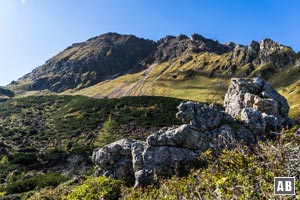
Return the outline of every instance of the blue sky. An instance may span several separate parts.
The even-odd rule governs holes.
[[[172,35],[198,33],[223,43],[230,41],[243,44],[249,44],[251,40],[260,40],[264,38],[269,38],[292,47],[296,51],[300,51],[300,11],[300,1],[296,0],[0,0],[0,85],[5,85],[27,73],[36,67],[41,65],[48,59],[61,51],[73,43],[84,41],[92,37],[108,32],[115,32],[127,34],[133,34],[140,37],[156,40],[167,35]]]

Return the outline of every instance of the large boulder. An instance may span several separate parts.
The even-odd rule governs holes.
[[[203,152],[209,149],[213,151],[219,151],[224,148],[231,148],[236,141],[243,142],[249,144],[257,142],[260,138],[265,137],[267,132],[280,130],[286,123],[291,123],[291,120],[287,117],[289,109],[286,99],[279,94],[272,88],[270,84],[259,78],[251,79],[233,79],[226,95],[224,103],[225,110],[221,107],[214,104],[208,105],[189,101],[178,106],[179,111],[176,115],[177,118],[182,120],[185,124],[178,127],[165,127],[150,135],[145,142],[131,139],[123,139],[94,150],[92,159],[98,166],[98,175],[110,176],[119,179],[123,179],[128,182],[135,181],[135,187],[145,186],[152,183],[154,176],[168,176],[174,174],[181,174],[188,171],[197,164],[198,158]]]
[[[293,125],[293,121],[288,118],[289,106],[287,100],[281,95],[267,82],[259,78],[232,78],[231,83],[225,96],[224,103],[225,111],[233,117],[244,122],[246,127],[257,133],[263,133],[266,131],[280,131],[284,127]],[[256,126],[259,129],[255,129]],[[276,121],[276,123],[272,123]]]
[[[193,102],[181,103],[178,109],[177,117],[189,123],[178,127],[163,128],[149,136],[145,142],[129,139],[123,139],[94,150],[92,160],[98,165],[98,175],[110,176],[119,179],[123,179],[129,182],[134,178],[136,187],[148,185],[152,182],[154,175],[159,176],[167,176],[175,173],[182,174],[188,171],[197,163],[197,159],[201,153],[209,149],[217,149],[227,147],[234,137],[235,133],[230,124],[234,122],[232,118],[219,106],[213,105],[206,105]]]
[[[97,172],[99,175],[108,176],[118,179],[123,179],[128,182],[134,181],[134,174],[132,158],[132,151],[134,150],[133,146],[139,145],[143,145],[145,142],[129,139],[123,139],[107,145],[102,148],[95,149],[92,155],[92,159],[97,166],[99,170]],[[137,161],[134,166],[138,165]]]

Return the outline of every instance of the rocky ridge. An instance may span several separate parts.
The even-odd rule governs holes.
[[[185,35],[173,36],[167,36],[156,42],[131,35],[123,35],[115,33],[107,33],[96,37],[92,38],[84,42],[74,44],[47,61],[45,64],[35,69],[30,73],[22,77],[17,81],[11,83],[8,87],[16,91],[21,90],[29,91],[34,90],[49,90],[55,92],[62,92],[71,89],[79,90],[96,84],[103,81],[110,80],[125,74],[141,71],[146,69],[154,64],[160,64],[175,59],[182,59],[182,64],[192,60],[192,55],[197,55],[207,53],[218,55],[222,55],[227,59],[226,63],[220,63],[220,60],[214,61],[206,61],[197,65],[201,66],[212,65],[212,69],[208,70],[212,77],[229,70],[229,74],[225,74],[230,77],[235,76],[245,77],[253,72],[258,71],[255,75],[268,79],[271,74],[283,68],[299,64],[299,56],[289,47],[280,44],[270,39],[265,39],[260,42],[252,41],[250,45],[246,46],[229,42],[231,43],[222,44],[217,41],[206,38],[198,34],[194,34],[190,37]],[[249,65],[246,71],[242,73],[238,73],[241,68],[246,65]]]
[[[161,176],[187,172],[191,167],[196,165],[199,155],[209,149],[214,151],[230,147],[234,141],[238,141],[248,144],[252,144],[274,132],[279,132],[282,128],[293,125],[293,121],[288,118],[289,107],[284,97],[272,88],[270,84],[260,78],[244,79],[232,78],[231,84],[225,97],[224,104],[225,110],[221,107],[213,104],[207,105],[190,101],[179,105],[176,117],[187,123],[178,127],[167,127],[163,128],[149,136],[145,142],[137,140],[127,139],[123,139],[94,150],[92,159],[98,168],[97,175],[110,176],[119,179],[124,179],[129,182],[135,182],[135,187],[145,186],[152,183],[154,175]]]
[[[234,47],[221,44],[218,42],[204,37],[198,34],[192,34],[191,37],[182,34],[176,37],[174,36],[167,36],[161,39],[157,43],[157,49],[147,59],[153,58],[152,59],[155,63],[159,63],[167,61],[172,59],[181,57],[182,55],[186,55],[194,53],[198,53],[207,52],[211,53],[220,54],[226,53],[234,49],[232,48]]]

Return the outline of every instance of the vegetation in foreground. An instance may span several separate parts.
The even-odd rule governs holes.
[[[0,172],[1,176],[0,193],[0,198],[7,199],[115,199],[219,199],[273,199],[273,176],[296,176],[296,180],[300,180],[299,159],[300,132],[295,128],[289,131],[283,131],[279,138],[262,141],[258,144],[250,147],[246,147],[238,144],[233,148],[218,153],[206,152],[199,158],[200,168],[192,170],[187,177],[169,177],[170,179],[157,179],[155,184],[146,188],[136,190],[115,179],[101,177],[97,178],[91,176],[93,172],[89,157],[93,148],[124,137],[133,137],[139,139],[143,139],[156,128],[181,123],[173,117],[177,111],[176,107],[182,100],[162,97],[129,97],[118,99],[95,99],[79,96],[44,96],[40,97],[30,97],[8,100],[0,104],[1,121],[0,130],[0,149],[2,153],[0,157]],[[129,129],[133,132],[124,132]],[[91,133],[95,136],[89,138]],[[296,188],[300,186],[298,181]],[[144,134],[133,134],[140,132]]]
[[[182,100],[172,98],[158,97],[126,97],[118,99],[96,99],[80,96],[33,96],[35,97],[16,98],[0,103],[0,194],[12,197],[21,196],[25,193],[45,187],[52,187],[71,178],[71,177],[92,174],[93,166],[90,157],[94,148],[99,147],[118,139],[125,138],[145,139],[148,135],[164,126],[170,126],[181,122],[174,117],[177,111],[176,108]]]
[[[100,177],[96,178],[91,177],[77,185],[68,184],[63,184],[53,189],[50,188],[41,190],[32,195],[29,199],[33,200],[46,199],[87,199],[116,199],[117,197],[121,199],[228,199],[275,199],[273,192],[273,178],[276,176],[296,176],[296,188],[299,188],[300,172],[298,166],[300,161],[296,159],[299,155],[300,136],[299,131],[296,127],[288,131],[283,131],[280,137],[274,140],[270,140],[262,141],[256,145],[250,147],[241,145],[237,143],[234,148],[224,150],[217,154],[213,154],[210,150],[204,153],[200,156],[199,161],[203,167],[192,170],[188,176],[184,177],[173,177],[163,180],[157,180],[154,185],[136,190],[122,185],[119,181],[109,178]],[[299,191],[296,191],[296,196],[288,196],[283,199],[300,199]]]

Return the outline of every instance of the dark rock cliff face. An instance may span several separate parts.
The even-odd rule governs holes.
[[[0,88],[0,96],[7,97],[13,97],[14,95],[15,94],[11,91],[7,89],[5,89],[1,87]]]
[[[35,69],[30,73],[24,76],[17,81],[12,83],[11,85],[22,87],[23,90],[40,90],[47,89],[56,92],[62,92],[69,89],[81,89],[98,83],[102,81],[112,79],[125,74],[142,70],[155,63],[160,63],[174,59],[183,58],[187,62],[193,59],[192,54],[212,53],[218,55],[224,55],[225,63],[212,63],[221,61],[219,60],[208,62],[213,66],[210,70],[211,76],[222,74],[229,69],[229,77],[236,76],[238,70],[249,63],[248,70],[238,75],[240,77],[244,77],[254,72],[253,76],[257,76],[267,79],[275,72],[287,66],[299,65],[299,56],[289,47],[280,44],[269,39],[265,39],[260,42],[253,41],[250,45],[246,46],[233,43],[220,44],[218,41],[207,39],[200,35],[194,34],[190,37],[185,35],[173,36],[167,36],[156,42],[136,37],[132,35],[123,35],[115,33],[109,33],[90,39],[85,42],[74,44],[52,58],[48,60],[45,64]],[[203,65],[208,63],[202,63]]]

